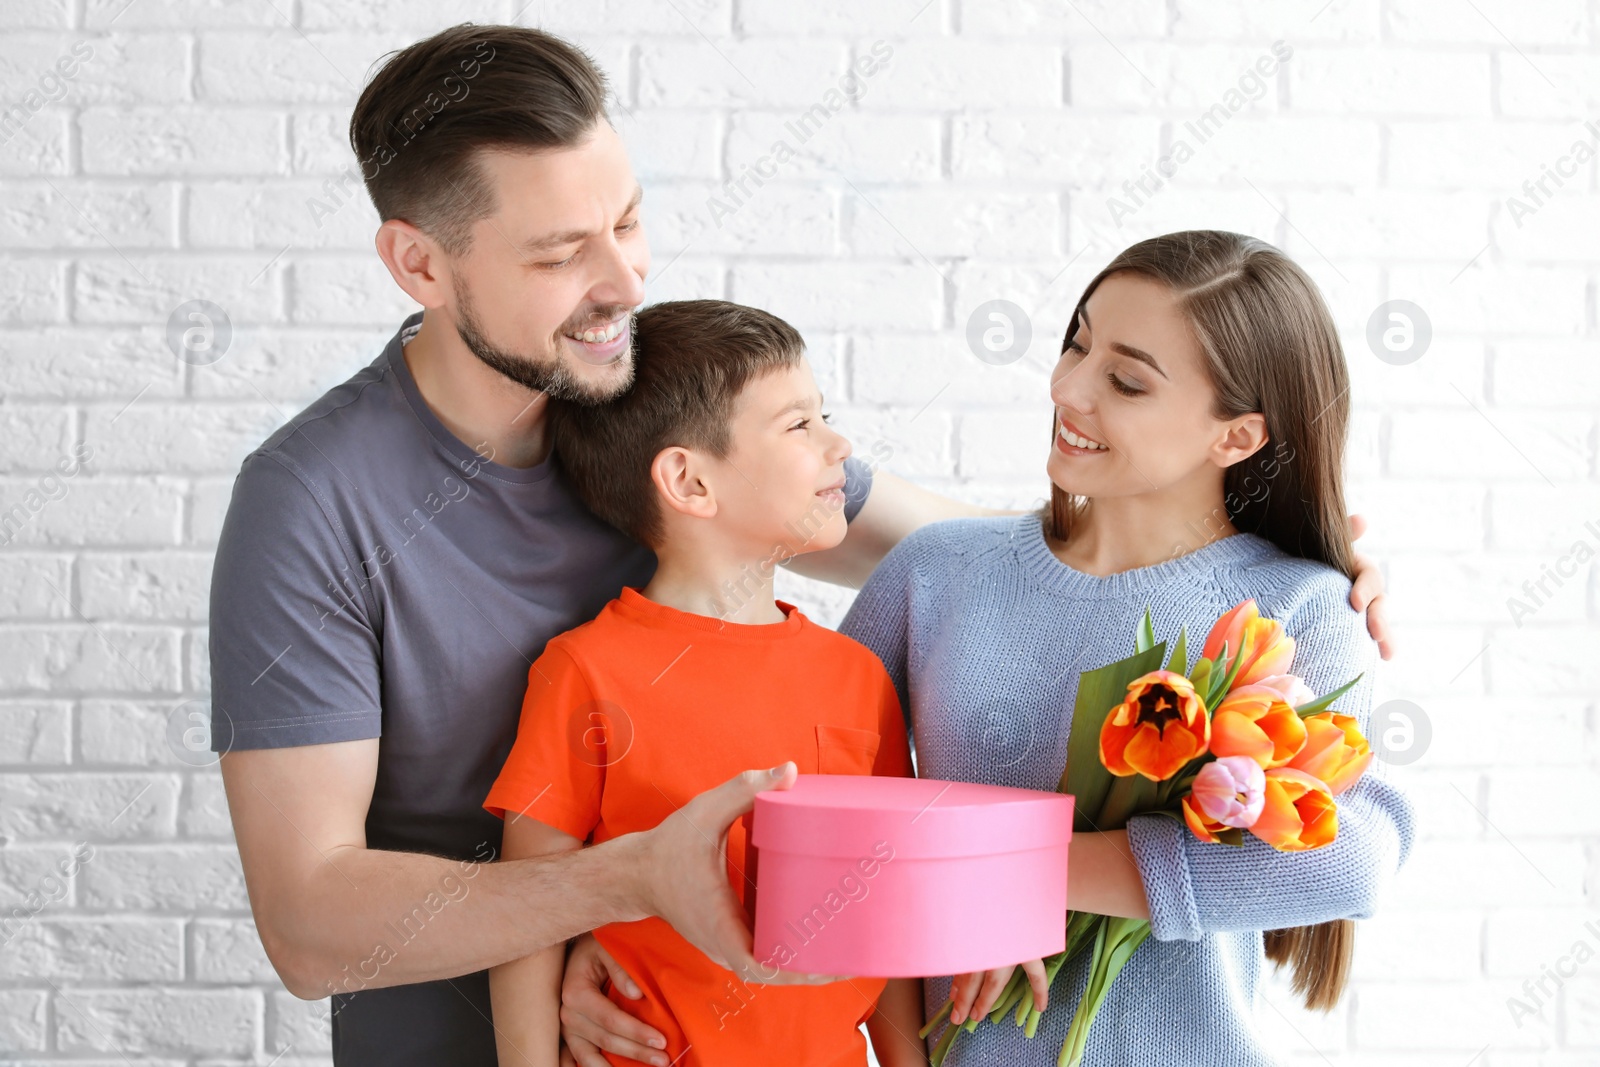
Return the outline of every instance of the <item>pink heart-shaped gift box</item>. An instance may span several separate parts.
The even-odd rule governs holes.
[[[757,795],[745,870],[754,885],[754,955],[765,966],[801,973],[886,978],[961,974],[1000,967],[1061,952],[1065,946],[1068,852],[1072,831],[1073,798],[1057,793],[939,780],[843,775],[801,775],[791,789]]]

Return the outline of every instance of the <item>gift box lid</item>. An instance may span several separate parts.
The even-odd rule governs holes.
[[[756,797],[751,842],[758,849],[805,855],[846,857],[869,854],[880,844],[887,844],[898,858],[939,858],[986,855],[1066,846],[1071,839],[1073,799],[1060,793],[942,780],[850,775],[801,774],[791,790],[763,792]]]

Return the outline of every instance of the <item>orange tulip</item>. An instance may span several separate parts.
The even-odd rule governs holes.
[[[1214,659],[1226,643],[1231,661],[1242,656],[1243,660],[1234,682],[1235,687],[1250,685],[1274,676],[1286,674],[1292,664],[1295,646],[1294,640],[1285,633],[1281,623],[1261,616],[1252,598],[1243,602],[1220,618],[1209,633],[1202,651],[1203,658]]]
[[[1125,777],[1138,773],[1153,781],[1167,781],[1191,760],[1204,753],[1210,740],[1210,722],[1204,706],[1188,678],[1174,672],[1154,671],[1130,683],[1126,700],[1106,717],[1100,737],[1101,762],[1114,775]]]
[[[1213,715],[1211,750],[1217,757],[1246,756],[1254,759],[1264,770],[1288,765],[1304,748],[1307,738],[1307,729],[1297,712],[1285,701],[1278,690],[1262,685],[1253,685],[1234,689],[1221,701]]]
[[[1326,783],[1331,794],[1336,796],[1346,791],[1362,776],[1374,758],[1370,745],[1360,732],[1354,717],[1332,712],[1322,712],[1308,717],[1304,720],[1307,736],[1305,747],[1286,765],[1311,775]]]
[[[1276,849],[1284,852],[1307,851],[1323,847],[1333,841],[1337,834],[1337,809],[1327,785],[1308,773],[1288,767],[1267,770],[1262,813],[1248,831]]]
[[[1184,821],[1196,838],[1203,842],[1214,844],[1222,843],[1218,834],[1229,829],[1226,825],[1205,815],[1194,802],[1191,796],[1182,797],[1181,805]]]

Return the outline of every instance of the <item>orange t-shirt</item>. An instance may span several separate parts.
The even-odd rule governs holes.
[[[514,746],[484,805],[498,816],[517,811],[579,839],[598,842],[654,827],[698,794],[745,770],[795,762],[801,773],[911,775],[905,724],[892,682],[877,657],[861,644],[809,621],[793,606],[779,602],[786,621],[767,625],[734,624],[665,607],[626,587],[593,621],[552,639],[533,667]],[[883,979],[852,979],[823,986],[750,986],[711,962],[661,919],[602,926],[594,935],[644,991],[642,1001],[627,1000],[613,989],[611,999],[667,1036],[667,1054],[677,1067],[740,1065],[780,1061],[818,1067],[859,1067],[866,1062],[866,1043],[858,1028],[871,1013],[884,986]],[[730,830],[727,853],[730,879],[741,902],[745,899],[746,827],[738,820]],[[612,1063],[635,1063],[608,1053]]]

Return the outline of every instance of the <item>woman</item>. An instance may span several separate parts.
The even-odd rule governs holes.
[[[916,532],[894,549],[864,587],[841,629],[881,655],[912,715],[919,776],[1054,790],[1064,764],[1079,672],[1122,658],[1146,607],[1161,635],[1186,627],[1196,642],[1226,610],[1251,597],[1297,641],[1294,669],[1319,694],[1367,672],[1336,708],[1368,723],[1375,647],[1348,599],[1354,562],[1341,491],[1341,462],[1349,410],[1347,373],[1335,328],[1314,284],[1287,257],[1261,241],[1228,232],[1190,231],[1147,240],[1125,251],[1090,282],[1068,331],[1051,389],[1056,418],[1048,464],[1053,497],[1042,515],[947,521]],[[1117,979],[1092,1031],[1084,1064],[1218,1063],[1249,1065],[1275,1062],[1254,1027],[1253,1008],[1267,958],[1294,964],[1297,987],[1312,1007],[1332,1007],[1347,978],[1354,918],[1371,914],[1381,881],[1403,861],[1411,843],[1411,810],[1403,795],[1374,771],[1340,798],[1338,839],[1317,852],[1282,854],[1247,834],[1243,850],[1200,843],[1179,823],[1160,816],[1135,817],[1124,831],[1079,834],[1071,844],[1071,908],[1151,920],[1152,934]],[[1053,1064],[1086,976],[1082,957],[1059,974],[1050,1000],[1063,1000],[1029,1041],[1016,1026],[984,1024],[958,1040],[948,1064]],[[929,1019],[954,995],[954,1021],[989,1011],[1012,969],[925,982]]]

